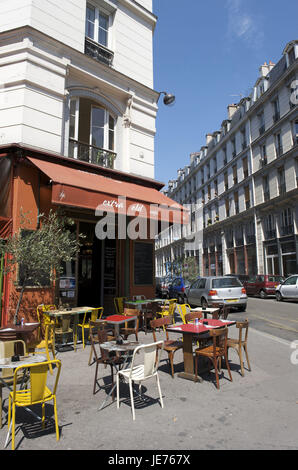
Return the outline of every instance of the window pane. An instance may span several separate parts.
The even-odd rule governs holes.
[[[100,148],[104,148],[104,129],[102,128],[92,126],[92,145],[93,145]]]
[[[92,110],[92,124],[93,126],[102,127],[104,126],[105,114],[105,112],[103,108],[93,107]]]
[[[95,9],[92,7],[88,5],[87,7],[86,14],[86,36],[90,37],[90,38],[94,39],[95,21]]]
[[[108,29],[108,17],[102,14],[99,14],[99,27],[100,27],[106,30]]]
[[[101,44],[105,46],[107,46],[107,32],[104,30],[100,28],[99,29],[99,35],[98,42]]]

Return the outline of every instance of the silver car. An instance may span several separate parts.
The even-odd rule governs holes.
[[[188,304],[197,306],[208,307],[212,304],[225,304],[236,308],[240,311],[245,311],[247,304],[247,295],[245,289],[238,278],[225,276],[219,277],[212,276],[214,277],[203,277],[193,283],[187,292]]]
[[[293,275],[289,277],[283,282],[276,287],[276,293],[275,293],[277,301],[281,301],[284,299],[294,299],[298,300],[298,275]]]

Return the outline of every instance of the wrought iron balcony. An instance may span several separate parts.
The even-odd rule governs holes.
[[[107,150],[71,139],[69,142],[69,156],[78,160],[98,165],[107,168],[114,169],[114,162],[116,158],[117,154],[113,151]]]
[[[85,54],[98,61],[107,65],[111,66],[112,64],[114,55],[113,52],[108,49],[100,44],[91,40],[91,39],[86,37],[85,40]]]

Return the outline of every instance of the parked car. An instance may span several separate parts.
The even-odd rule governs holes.
[[[281,283],[276,287],[276,293],[275,293],[277,302],[278,301],[282,301],[284,299],[294,299],[298,300],[298,274],[289,277]]]
[[[172,281],[172,278],[168,277],[159,277],[157,278],[156,279],[156,296],[159,298],[164,298],[168,297],[169,291],[169,285]]]
[[[175,277],[169,287],[169,298],[176,298],[179,304],[180,303],[186,303],[186,299],[187,299],[186,295],[186,291],[190,285],[189,281],[185,280],[181,277]]]
[[[271,275],[254,275],[249,280],[244,283],[244,287],[246,288],[247,294],[252,296],[257,295],[264,299],[268,296],[276,294],[276,287],[284,280],[283,276]]]
[[[240,281],[243,284],[249,280],[249,275],[241,274],[226,274],[225,276],[233,277],[237,277]]]
[[[240,311],[245,311],[247,306],[247,295],[245,289],[237,277],[222,276],[222,277],[211,276],[209,277],[203,277],[193,283],[189,289],[188,288],[187,297],[188,303],[192,306],[197,306],[208,307],[212,304],[226,304]]]

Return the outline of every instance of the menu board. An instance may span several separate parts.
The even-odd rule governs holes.
[[[134,285],[153,285],[153,243],[135,242],[134,245]]]

